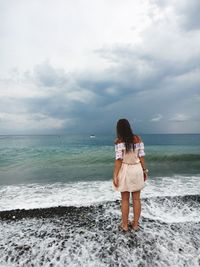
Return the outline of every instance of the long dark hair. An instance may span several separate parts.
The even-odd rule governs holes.
[[[119,120],[118,120],[116,128],[117,134],[118,139],[124,142],[126,147],[126,151],[128,151],[132,149],[134,149],[134,140],[133,142],[134,135],[131,128],[129,121],[126,119],[121,119]]]

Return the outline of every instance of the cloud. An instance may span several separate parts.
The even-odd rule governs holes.
[[[183,114],[175,114],[174,116],[169,119],[169,121],[176,122],[184,122],[189,120],[190,118],[190,116]]]
[[[197,0],[193,0],[189,2],[185,0],[186,1],[181,1],[180,4],[179,11],[181,17],[181,14],[185,14],[184,15],[182,19],[182,23],[186,30],[199,30],[200,28],[199,12],[200,8],[200,2]]]
[[[33,75],[37,84],[45,87],[60,87],[67,83],[68,79],[68,76],[64,69],[60,68],[61,69],[55,68],[51,65],[49,61],[45,60],[42,64],[39,64],[35,66],[33,71]]]
[[[0,124],[1,132],[29,131],[38,132],[43,131],[78,132],[113,132],[118,117],[125,117],[134,123],[134,128],[140,132],[185,132],[188,128],[192,132],[199,132],[198,116],[199,112],[198,92],[200,84],[200,33],[198,29],[197,14],[195,13],[196,1],[139,1],[118,2],[114,1],[104,2],[98,0],[94,3],[89,1],[87,10],[79,1],[75,3],[63,1],[57,5],[53,0],[48,7],[49,12],[41,13],[46,4],[37,3],[42,9],[38,10],[32,1],[30,7],[24,2],[23,7],[26,12],[23,19],[30,22],[28,31],[20,16],[22,11],[20,7],[6,4],[4,19],[5,23],[0,27],[0,34],[3,38],[0,45],[1,51],[6,51],[2,55],[0,65],[0,111],[1,117]],[[21,29],[21,38],[14,35],[15,25],[17,30]],[[102,21],[102,15],[106,9],[105,20]],[[5,33],[7,29],[10,33],[10,40]],[[82,7],[84,12],[76,7]],[[33,19],[37,15],[39,20]],[[15,43],[15,49],[11,46]],[[60,23],[57,19],[59,14]],[[182,122],[175,125],[175,122]]]
[[[169,1],[165,0],[153,0],[152,2],[154,3],[162,9],[164,8],[165,10],[169,9],[173,10],[173,11],[176,16],[178,20],[178,21],[183,28],[188,31],[195,30],[199,30],[200,28],[199,12],[200,8],[200,4],[199,0],[193,0],[189,1],[185,0],[178,1],[180,0],[173,0]]]
[[[155,115],[152,119],[149,120],[152,122],[156,122],[160,121],[163,117],[161,114],[157,114],[159,115]]]
[[[41,113],[31,113],[33,114],[20,113],[16,114],[4,112],[0,113],[0,121],[2,134],[7,134],[7,130],[12,132],[13,127],[15,129],[15,133],[24,133],[29,134],[34,133],[38,133],[38,129],[41,129],[40,133],[45,133],[45,132],[50,130],[52,132],[62,129],[64,125],[69,124],[71,124],[70,120],[66,120],[55,118],[53,118]]]

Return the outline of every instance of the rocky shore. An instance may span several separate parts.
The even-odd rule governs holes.
[[[83,214],[81,215],[91,213],[94,211],[94,207],[77,207],[71,206],[67,207],[60,206],[56,207],[44,208],[25,210],[27,209],[19,209],[7,211],[0,211],[0,220],[19,220],[27,218],[44,218],[61,217],[68,217],[68,216],[74,219],[77,217],[77,212],[79,215],[80,211]],[[98,205],[98,209],[102,209],[102,205]]]
[[[164,222],[158,219],[146,218],[142,215],[141,222],[142,228],[138,233],[131,230],[127,233],[121,232],[118,228],[120,221],[120,201],[115,201],[87,207],[58,207],[27,210],[0,211],[0,218],[1,222],[0,231],[1,236],[0,243],[0,266],[7,266],[94,266],[157,266],[199,266],[200,262],[199,250],[200,244],[200,226],[198,222],[176,223],[170,223]],[[172,197],[166,199],[169,203],[176,201],[180,203],[188,202],[191,205],[197,205],[199,200],[198,196],[184,198]],[[150,205],[150,199],[142,199],[144,205]],[[162,205],[164,198],[158,198],[156,201]]]

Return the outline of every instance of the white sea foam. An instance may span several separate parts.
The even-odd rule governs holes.
[[[199,228],[198,224],[179,224],[173,228],[158,221],[150,222],[149,221],[143,222],[143,230],[135,234],[131,232],[127,234],[120,233],[117,229],[116,221],[109,220],[114,216],[107,211],[106,213],[96,212],[95,217],[97,221],[102,220],[103,215],[103,223],[102,227],[95,226],[95,227],[77,225],[73,227],[73,222],[69,225],[67,219],[60,220],[60,218],[46,219],[27,219],[16,221],[3,221],[0,228],[0,233],[3,238],[0,241],[0,262],[1,266],[64,266],[99,266],[103,267],[110,266],[175,266],[179,267],[184,266],[199,266],[200,257],[199,250]],[[118,218],[117,223],[120,219],[119,215]]]
[[[142,210],[142,215],[146,218],[159,220],[166,223],[176,223],[197,222],[195,223],[200,222],[200,203],[196,203],[192,205],[191,206],[191,201],[184,203],[184,201],[171,199],[165,199],[164,201],[160,202],[155,200],[153,201],[148,201],[148,203],[143,203]]]
[[[81,226],[82,219],[74,225],[67,219],[54,218],[48,219],[27,219],[8,221],[1,221],[0,234],[3,238],[0,241],[0,266],[7,266],[38,266],[92,266],[111,266],[111,262],[118,267],[119,261],[127,266],[166,266],[199,266],[199,233],[200,203],[193,197],[183,197],[187,195],[200,195],[200,177],[161,177],[149,180],[142,194],[142,215],[141,222],[143,230],[137,234],[120,235],[117,226],[121,219],[121,214],[119,206],[116,202],[105,203],[105,212],[94,206],[96,226]],[[6,210],[21,208],[28,209],[41,207],[64,206],[84,206],[120,199],[120,194],[114,192],[110,181],[97,181],[95,182],[85,182],[66,184],[59,183],[46,185],[38,184],[3,186],[0,190],[1,197],[0,210]],[[133,215],[131,209],[130,220]],[[90,225],[92,219],[87,221]]]
[[[88,182],[68,183],[40,184],[19,185],[5,186],[1,187],[0,192],[1,197],[0,206],[0,210],[23,209],[41,208],[59,206],[86,206],[100,202],[114,200],[118,198],[118,194],[115,193],[112,188],[111,182],[102,182],[96,181],[94,182]]]
[[[58,206],[86,206],[106,201],[113,201],[120,198],[120,194],[114,191],[112,185],[111,181],[92,181],[88,182],[65,183],[43,184],[29,184],[2,186],[0,189],[0,210],[23,209],[40,208]],[[158,177],[153,179],[149,179],[141,195],[142,199],[143,197],[172,196],[191,195],[196,194],[200,194],[200,177],[194,176],[175,176],[173,177]]]
[[[157,177],[148,181],[147,185],[142,192],[142,196],[147,197],[168,196],[174,196],[191,195],[195,195],[200,194],[200,176],[185,176],[175,175],[177,176],[169,177]]]

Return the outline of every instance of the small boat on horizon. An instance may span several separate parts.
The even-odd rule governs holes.
[[[91,137],[89,138],[95,138],[97,137],[93,134],[89,136]]]

